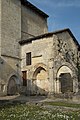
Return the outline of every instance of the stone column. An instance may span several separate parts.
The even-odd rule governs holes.
[[[53,71],[53,59],[49,61],[49,82],[50,84],[49,89],[49,93],[52,94],[54,93],[54,88],[55,90],[54,86],[55,84],[53,78],[54,78]]]
[[[55,93],[61,93],[61,84],[59,80],[59,79],[55,81]]]
[[[76,92],[77,94],[78,90],[78,80],[77,76],[73,76],[73,92]]]

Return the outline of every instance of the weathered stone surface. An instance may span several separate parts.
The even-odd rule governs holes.
[[[21,64],[20,57],[20,47],[19,43],[18,43],[21,38],[21,4],[20,0],[3,0],[5,1],[1,0],[0,1],[0,81],[3,81],[0,84],[0,93],[1,95],[5,95],[7,94],[8,84],[9,81],[12,76],[16,76],[18,78],[16,79],[15,80],[16,84],[20,85],[20,72],[21,74],[20,65]]]
[[[31,40],[33,41],[27,44],[26,42],[22,47],[22,52],[21,50],[22,60],[22,71],[27,70],[27,79],[29,79],[30,83],[30,88],[28,84],[27,85],[31,94],[35,93],[36,94],[42,94],[43,89],[45,94],[46,94],[46,91],[48,95],[49,94],[64,94],[64,93],[69,95],[69,93],[74,93],[78,92],[78,68],[76,67],[77,65],[78,59],[77,61],[78,53],[77,55],[78,50],[77,47],[78,47],[73,40],[72,36],[70,35],[68,31],[64,31],[62,32],[53,34],[53,35],[46,37],[46,36],[42,38],[38,38],[37,40]],[[26,55],[27,52],[31,52],[31,58],[32,64],[28,66],[26,66]],[[47,87],[47,91],[46,90],[45,86]],[[44,70],[45,72],[47,74],[44,74]],[[24,57],[25,59],[23,59]]]
[[[20,87],[21,88],[20,92],[29,95],[44,95],[53,94],[51,95],[57,94],[72,93],[70,92],[76,93],[79,91],[80,87],[79,88],[80,78],[79,72],[80,70],[80,50],[79,45],[72,34],[69,29],[67,30],[63,30],[59,32],[49,33],[45,33],[48,31],[47,26],[47,16],[44,16],[42,12],[41,13],[37,8],[37,11],[31,7],[21,3],[21,0],[0,0],[0,95],[6,95],[7,93],[10,95],[17,94],[17,93]],[[30,53],[31,52],[31,65],[26,66],[26,53]],[[26,71],[26,73],[23,77],[25,77],[24,81],[25,80],[27,80],[26,85],[27,86],[21,86],[23,85],[22,74],[21,71]],[[21,46],[20,47],[19,41],[23,41],[23,39],[27,39],[28,43],[26,43]],[[29,39],[32,37],[34,39]],[[29,58],[27,58],[29,62]],[[39,11],[40,13],[38,14]]]
[[[38,10],[37,13],[35,9],[33,12],[32,8],[26,5],[26,6],[22,4],[21,0],[0,0],[0,95],[6,95],[7,93],[10,94],[14,94],[16,93],[16,89],[18,89],[21,84],[22,80],[21,67],[21,48],[19,42],[22,39],[27,39],[32,33],[35,37],[35,35],[39,35],[39,34],[47,32],[47,17],[43,17],[42,15],[38,14]],[[11,80],[11,78],[14,78],[14,81]],[[24,34],[27,32],[29,34]],[[15,87],[17,86],[18,88]],[[33,37],[32,35],[31,37]],[[24,57],[24,54],[23,55]]]
[[[37,12],[32,10],[32,9],[27,6],[25,7],[23,4],[21,7],[21,23],[22,37],[21,35],[22,39],[26,40],[25,39],[39,35],[44,33],[48,32],[47,19],[45,18],[44,20],[44,17],[40,16]]]

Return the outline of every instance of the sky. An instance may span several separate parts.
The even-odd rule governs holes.
[[[65,29],[65,28],[69,28],[72,32],[75,37],[78,41],[80,44],[80,0],[27,0],[44,12],[49,15],[48,22],[48,31],[51,32],[58,30]]]

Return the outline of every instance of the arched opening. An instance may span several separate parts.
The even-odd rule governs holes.
[[[18,93],[18,90],[16,80],[19,79],[15,76],[12,76],[9,80],[7,88],[7,94],[10,95],[14,95]]]
[[[56,89],[58,88],[58,94],[60,91],[61,93],[73,92],[73,79],[72,79],[72,70],[68,66],[63,66],[58,70],[58,73],[57,73],[57,83],[56,83]],[[56,90],[57,91],[57,90]]]
[[[64,93],[69,92],[73,92],[73,82],[71,76],[71,74],[69,73],[61,73],[59,77],[59,78],[61,85],[61,92]]]
[[[47,71],[42,67],[38,67],[35,71],[33,75],[34,81],[33,80],[34,91],[37,92],[35,93],[40,95],[47,94],[48,90],[48,87],[49,83],[48,85],[47,75]]]

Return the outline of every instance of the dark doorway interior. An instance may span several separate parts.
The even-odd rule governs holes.
[[[71,74],[69,73],[61,73],[59,77],[61,84],[61,92],[64,93],[69,92],[73,92],[73,82],[71,76]]]
[[[22,76],[23,82],[23,86],[27,86],[27,71],[22,71]]]

